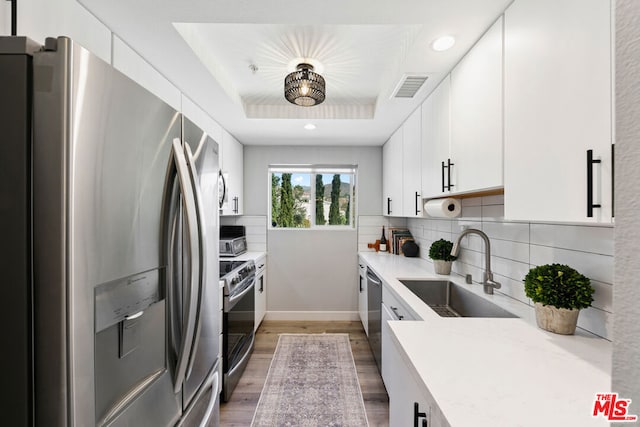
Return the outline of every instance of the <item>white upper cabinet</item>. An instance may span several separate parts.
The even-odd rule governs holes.
[[[450,172],[451,178],[450,191],[456,193],[499,187],[503,186],[503,119],[502,99],[503,41],[503,20],[501,16],[451,72],[451,160],[452,164]],[[446,164],[448,159],[439,159]]]
[[[226,192],[221,212],[221,215],[243,215],[243,145],[230,134],[227,131],[223,131],[221,153],[221,169],[225,180],[226,188]]]
[[[609,0],[516,0],[505,13],[505,218],[516,220],[563,221],[574,222],[610,222],[612,215],[612,195],[611,168],[612,164],[611,13]],[[587,165],[588,150],[592,150],[592,156],[598,163]],[[592,216],[588,216],[588,204],[590,197],[594,206]]]
[[[421,216],[421,108],[417,108],[408,118],[399,129],[395,131],[383,147],[383,215],[392,216],[412,217]]]
[[[442,168],[442,163],[450,159],[450,77],[448,74],[443,81],[439,84],[422,105],[422,140],[421,145],[422,187],[422,198],[428,198],[437,197],[447,193],[446,186],[446,170]]]
[[[383,215],[388,216],[403,216],[402,186],[403,176],[402,165],[403,155],[402,151],[403,147],[403,129],[401,127],[393,133],[387,142],[383,145],[383,168],[382,172],[383,182]]]
[[[418,108],[411,114],[402,127],[403,136],[402,153],[402,162],[403,192],[402,196],[403,206],[403,216],[410,217],[421,216],[422,207],[421,200],[421,108]]]

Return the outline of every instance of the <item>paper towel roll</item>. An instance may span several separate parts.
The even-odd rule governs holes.
[[[450,198],[445,198],[443,199],[434,199],[427,201],[424,205],[424,210],[428,216],[438,218],[449,218],[458,217],[461,212],[461,204],[458,199]]]

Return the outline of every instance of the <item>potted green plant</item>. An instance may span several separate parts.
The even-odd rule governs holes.
[[[524,279],[525,293],[535,304],[536,321],[538,326],[543,329],[555,333],[569,335],[574,334],[580,309],[590,307],[593,300],[592,295],[594,291],[589,279],[569,266],[555,263],[538,266],[530,269]]]
[[[457,257],[450,254],[453,246],[452,242],[444,239],[440,239],[433,242],[429,250],[429,256],[434,262],[435,273],[447,275],[451,272],[452,261],[456,260]]]

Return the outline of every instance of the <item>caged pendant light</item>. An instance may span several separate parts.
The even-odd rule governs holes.
[[[284,94],[286,99],[290,102],[296,105],[305,107],[317,105],[321,103],[325,100],[325,80],[321,75],[313,71],[315,67],[306,63],[302,63],[297,66],[297,70],[289,74],[285,77],[284,86]]]

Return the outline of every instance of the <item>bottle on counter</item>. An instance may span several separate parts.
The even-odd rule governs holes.
[[[380,240],[379,249],[382,252],[387,252],[387,240],[385,236],[385,228],[383,225],[382,230],[382,235]]]

